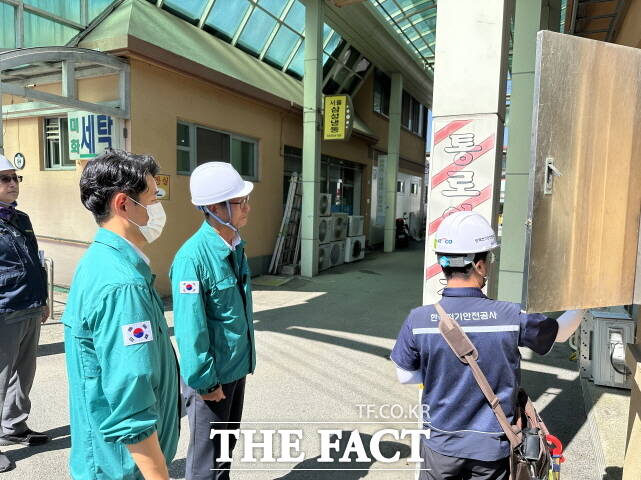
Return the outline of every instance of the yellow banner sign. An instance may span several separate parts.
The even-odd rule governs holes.
[[[170,175],[156,175],[155,179],[158,189],[158,198],[162,200],[170,200]]]
[[[347,140],[350,138],[353,124],[353,111],[351,103],[351,99],[349,95],[333,95],[324,97],[324,117],[323,140]]]

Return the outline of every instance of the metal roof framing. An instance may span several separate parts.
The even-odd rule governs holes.
[[[130,118],[130,71],[129,64],[117,57],[92,50],[69,47],[36,47],[23,49],[11,50],[0,53],[0,90],[3,94],[21,97],[52,105],[60,106],[123,118]],[[119,74],[119,100],[116,106],[78,100],[76,81],[80,78],[100,76],[107,74]],[[58,95],[34,89],[32,85],[43,83],[48,82],[58,81],[62,82],[62,94]]]

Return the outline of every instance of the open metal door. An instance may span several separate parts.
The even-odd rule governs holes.
[[[641,204],[641,50],[545,31],[538,33],[529,195],[523,300],[523,306],[528,313],[631,304],[633,299]]]

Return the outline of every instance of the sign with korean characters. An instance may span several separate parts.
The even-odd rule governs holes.
[[[324,109],[323,140],[348,140],[351,135],[353,124],[353,110],[350,95],[333,95],[324,97]]]
[[[489,220],[493,214],[494,190],[497,149],[497,134],[500,130],[498,115],[489,114],[465,117],[438,117],[433,120],[433,139],[430,169],[427,232],[425,266],[424,304],[433,304],[440,300],[442,289],[447,285],[440,266],[437,262],[435,233],[445,217],[459,211],[476,211]]]
[[[102,153],[105,149],[110,148],[120,149],[124,143],[122,137],[122,120],[106,115],[80,111],[68,113],[69,158],[72,160],[88,160],[93,158]]]
[[[170,200],[170,175],[156,175],[155,179],[158,189],[158,199],[163,200]]]

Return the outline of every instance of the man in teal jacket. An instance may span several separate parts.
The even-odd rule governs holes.
[[[164,210],[157,199],[157,188],[154,179],[159,169],[153,158],[111,150],[88,163],[80,180],[81,199],[85,207],[92,212],[100,227],[93,242],[77,267],[62,322],[65,326],[65,346],[69,385],[71,440],[70,471],[74,480],[169,480],[167,466],[175,455],[179,433],[179,391],[177,361],[170,340],[162,302],[153,286],[154,278],[147,258],[139,249],[160,235],[165,222]]]
[[[221,453],[230,456],[235,442],[231,438],[229,452],[221,452],[219,435],[210,440],[212,428],[238,429],[241,422],[246,374],[253,373],[255,366],[255,353],[250,274],[239,229],[246,225],[250,209],[247,197],[254,187],[252,183],[244,181],[230,164],[221,162],[209,162],[196,168],[190,177],[191,202],[205,213],[205,221],[199,229],[181,248],[176,255],[170,273],[172,285],[175,330],[180,356],[182,386],[191,432],[187,457],[186,480],[229,479],[230,462],[219,461]]]

